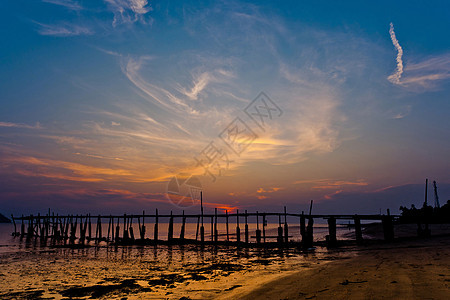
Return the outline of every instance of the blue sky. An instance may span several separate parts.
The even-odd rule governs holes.
[[[93,211],[108,207],[111,211],[138,210],[157,207],[176,209],[165,196],[168,180],[178,173],[199,175],[210,205],[233,209],[276,208],[282,204],[299,210],[314,198],[324,211],[335,209],[337,203],[354,210],[377,212],[391,203],[391,210],[412,202],[419,206],[424,194],[415,193],[427,177],[438,182],[443,199],[450,198],[449,123],[450,59],[450,4],[446,1],[379,1],[369,4],[358,1],[285,1],[243,2],[239,1],[165,2],[138,0],[109,0],[99,1],[44,0],[40,1],[1,1],[0,130],[1,202],[7,212],[46,209]],[[257,136],[241,155],[235,155],[218,136],[238,116]],[[263,90],[282,111],[281,116],[274,117],[261,129],[244,113],[244,109]],[[211,141],[230,157],[230,161],[214,181],[195,160]],[[361,199],[359,208],[351,201],[347,205],[344,199]],[[383,207],[379,207],[373,199],[383,199]]]

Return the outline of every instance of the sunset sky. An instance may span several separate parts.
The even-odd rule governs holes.
[[[422,206],[425,178],[437,181],[441,205],[450,198],[450,1],[378,1],[368,4],[363,1],[232,1],[62,0],[5,0],[0,2],[0,212],[6,215],[45,212],[50,208],[58,213],[131,213],[158,208],[164,212],[180,210],[166,196],[169,180],[178,174],[199,176],[208,213],[214,207],[255,211],[280,211],[285,204],[290,212],[307,210],[310,200],[315,199],[315,212],[342,213],[378,213],[388,208],[397,213],[400,205]],[[226,137],[235,130],[245,133],[233,141],[241,148],[236,152],[226,144]],[[258,107],[263,119],[251,114],[261,92],[267,107]],[[215,154],[216,159],[205,173],[205,154]],[[198,204],[185,208],[187,212],[198,212]],[[428,200],[434,203],[431,183]]]

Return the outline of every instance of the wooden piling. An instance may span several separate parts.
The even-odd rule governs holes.
[[[27,235],[27,239],[30,239],[32,235],[32,227],[33,219],[33,215],[30,215],[29,219],[28,220]]]
[[[138,220],[138,224],[139,236],[142,241],[142,229],[140,219],[141,219],[139,215],[137,219]]]
[[[279,214],[278,216],[279,222],[277,238],[277,243],[281,246],[283,242],[283,229],[281,223],[281,215]]]
[[[92,231],[91,220],[91,216],[89,213],[88,229],[88,243],[92,238]]]
[[[127,218],[126,214],[124,214],[123,219],[124,220],[123,223],[124,228],[123,229],[123,236],[122,240],[127,242],[129,240],[128,229],[128,225]]]
[[[25,233],[25,224],[24,217],[22,214],[21,227],[21,231],[20,236],[23,237],[24,237]]]
[[[130,239],[133,243],[135,240],[134,232],[133,223],[133,218],[132,215],[129,219],[128,228],[129,226],[129,233]]]
[[[204,192],[200,191],[201,205],[201,221],[200,234],[200,238],[202,245],[204,242],[204,237],[205,233],[204,228],[204,221],[203,204],[203,193]]]
[[[226,234],[227,242],[229,242],[229,219],[228,212],[229,211],[225,210],[226,214]]]
[[[287,219],[287,210],[285,205],[284,208],[284,240],[285,244],[288,244],[289,240],[289,233]]]
[[[65,219],[64,239],[64,243],[66,243],[66,242],[69,238],[70,231],[69,230],[70,222],[70,218],[68,215]],[[47,234],[48,232],[47,227],[48,229],[47,223],[48,225],[48,221],[46,218],[45,223],[45,228],[44,230],[45,238],[47,238]]]
[[[158,240],[158,209],[156,209],[155,221],[154,228],[154,238],[155,244]]]
[[[171,210],[170,215],[168,231],[168,241],[171,242],[172,242],[173,238],[173,221],[174,223],[173,214]]]
[[[335,217],[331,217],[329,218],[328,219],[328,226],[329,232],[327,244],[328,247],[335,247],[337,242],[336,233],[336,219]]]
[[[143,211],[142,222],[140,233],[140,237],[142,241],[145,239],[146,228],[145,223],[145,211]]]
[[[308,220],[308,224],[306,230],[306,237],[305,242],[302,246],[306,249],[314,247],[313,246],[313,229],[314,221],[312,217],[309,217]]]
[[[211,235],[210,233],[211,237],[211,242],[215,241],[214,240],[214,218],[212,215],[210,218],[210,225],[211,229],[210,227]]]
[[[383,227],[384,237],[386,241],[392,241],[394,238],[394,234],[392,218],[390,215],[390,212],[388,208],[387,213],[388,211],[388,215],[386,215],[382,216],[382,225]]]
[[[115,231],[115,242],[117,243],[119,241],[120,233],[120,219],[118,216],[117,221],[117,223]]]
[[[98,216],[97,223],[97,227],[98,233],[97,244],[102,238],[102,231],[101,218],[99,214]]]
[[[15,220],[13,214],[11,214],[11,218],[14,226],[14,231],[13,236],[16,236],[17,234],[17,229]]]
[[[266,229],[265,231],[266,225],[266,215],[267,214],[263,213],[263,227],[262,231],[263,235],[263,242],[265,245],[266,241]]]
[[[305,242],[306,234],[306,224],[305,220],[304,211],[302,211],[302,213],[300,217],[300,234],[302,238],[302,242]]]
[[[257,244],[260,244],[261,242],[261,230],[259,228],[259,215],[257,210],[256,215],[256,223],[257,227],[256,232],[256,240]]]
[[[214,231],[214,240],[217,244],[218,240],[218,236],[217,221],[218,221],[217,218],[217,208],[215,208],[215,216]]]
[[[111,242],[115,242],[115,230],[114,217],[111,216]]]
[[[81,244],[84,244],[85,240],[86,227],[87,223],[87,217],[86,217],[84,225],[83,224],[82,218],[81,216],[80,223],[80,239],[79,239]]]
[[[356,214],[354,217],[355,233],[355,235],[357,243],[361,243],[363,241],[362,232],[360,217],[359,218]]]
[[[236,225],[237,223],[236,230],[236,239],[237,243],[240,243],[240,234],[239,219],[239,210],[237,210],[236,215]]]
[[[110,216],[108,224],[108,228],[106,240],[108,243],[109,239],[109,238],[111,230],[111,219],[112,219]]]
[[[198,239],[199,234],[200,220],[200,216],[198,216],[197,219],[196,234],[195,240],[197,241]]]
[[[245,243],[248,244],[249,242],[249,235],[248,218],[248,214],[246,209],[245,211]]]
[[[184,240],[185,236],[185,229],[186,219],[184,215],[185,213],[183,209],[182,216],[182,224],[180,232],[180,240]]]
[[[74,225],[74,220],[73,216],[71,216],[70,221],[70,234],[69,243],[72,244],[73,244],[76,238],[76,227]]]

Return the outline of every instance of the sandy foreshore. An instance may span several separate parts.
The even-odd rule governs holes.
[[[450,299],[450,237],[440,237],[423,240],[408,241],[354,248],[357,255],[347,259],[340,259],[331,263],[321,264],[311,269],[300,271],[294,274],[286,276],[257,287],[251,291],[227,295],[228,299],[360,299]]]
[[[230,299],[382,299],[450,299],[450,236],[425,239],[408,238],[414,235],[415,227],[402,225],[397,228],[398,239],[390,244],[375,240],[367,241],[365,246],[343,243],[341,247],[328,250],[319,246],[313,251],[303,252],[296,248],[284,249],[237,249],[226,247],[213,247],[199,248],[194,246],[172,247],[163,246],[153,247],[112,247],[104,246],[75,249],[55,247],[39,246],[36,241],[29,243],[17,243],[16,248],[6,247],[0,254],[0,299],[167,299],[171,300]],[[437,234],[448,234],[448,227],[440,228],[431,228]],[[369,228],[376,233],[380,231],[377,225]]]

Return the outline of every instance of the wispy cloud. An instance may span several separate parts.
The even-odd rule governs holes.
[[[26,124],[20,123],[4,122],[0,122],[0,127],[18,128],[33,129],[42,129],[42,127],[38,121],[34,126]]]
[[[114,14],[113,26],[125,23],[134,23],[138,21],[144,24],[149,23],[151,19],[145,17],[147,13],[152,10],[150,5],[147,0],[104,0],[109,6],[111,10]]]
[[[139,71],[146,62],[153,58],[146,56],[141,56],[139,59],[129,58],[126,60],[122,69],[128,79],[146,95],[150,97],[150,100],[168,112],[179,111],[183,111],[188,112],[192,114],[196,114],[196,111],[191,109],[183,100],[173,94],[169,91],[163,88],[149,82],[142,76]]]
[[[199,95],[210,83],[215,82],[225,82],[229,78],[233,78],[233,73],[222,69],[218,69],[211,72],[203,72],[199,74],[193,74],[193,84],[192,88],[188,89],[184,87],[178,87],[178,91],[189,98],[191,100],[198,100]]]
[[[392,42],[394,46],[397,51],[397,58],[396,56],[397,67],[395,72],[389,76],[388,75],[388,80],[395,84],[400,84],[400,80],[403,72],[403,63],[402,58],[403,54],[403,50],[398,41],[395,34],[393,23],[390,23],[390,27],[389,31]]]
[[[75,36],[86,35],[92,35],[94,32],[90,28],[76,24],[64,23],[53,25],[46,24],[34,22],[39,25],[38,33],[42,35],[48,36],[63,37]]]
[[[311,188],[320,190],[325,189],[334,189],[338,187],[353,186],[366,186],[369,184],[364,179],[352,180],[346,180],[324,179],[312,179],[310,180],[299,180],[294,182],[293,184],[311,185]]]
[[[402,85],[415,91],[419,91],[432,90],[438,88],[438,84],[443,81],[450,79],[450,53],[443,53],[445,54],[430,57],[420,62],[416,63],[412,62],[407,64],[405,68],[405,75],[402,80]]]
[[[68,9],[78,11],[83,9],[83,7],[77,1],[69,0],[42,0],[43,2],[52,4],[62,6]]]
[[[387,117],[393,119],[402,119],[411,113],[412,109],[412,106],[410,105],[406,105],[404,106],[389,110],[387,113]]]

